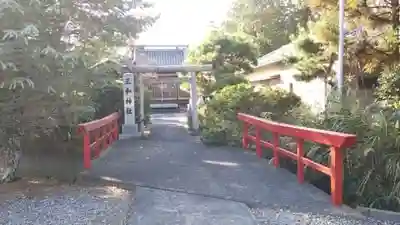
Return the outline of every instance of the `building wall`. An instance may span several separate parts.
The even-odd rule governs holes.
[[[256,83],[260,81],[266,80],[269,78],[280,74],[283,67],[283,65],[279,64],[272,64],[267,66],[255,68],[253,72],[245,77],[250,81]]]
[[[152,91],[152,99],[155,100],[162,100],[187,99],[190,97],[190,93],[180,88],[181,81],[180,78],[178,78],[176,74],[158,74],[157,79],[156,77],[148,78],[146,82],[148,86]]]
[[[301,98],[303,102],[311,106],[314,111],[317,112],[323,110],[326,101],[325,94],[325,85],[323,79],[318,78],[308,82],[297,81],[294,76],[300,72],[293,67],[280,64],[274,64],[272,65],[266,66],[256,69],[255,73],[250,74],[246,77],[251,83],[255,84],[259,84],[270,85],[274,87],[278,87],[284,89],[288,91],[292,91]],[[276,75],[280,75],[278,79],[274,78]]]

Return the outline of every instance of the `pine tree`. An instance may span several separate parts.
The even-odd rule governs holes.
[[[399,5],[398,1],[382,1],[380,5],[376,5],[365,0],[360,3],[354,0],[346,2],[346,19],[345,17],[347,31],[358,29],[363,31],[354,36],[346,37],[345,49],[346,71],[347,79],[351,80],[364,72],[375,75],[381,71],[387,66],[393,65],[399,63],[399,38],[398,34],[399,24]],[[298,63],[298,67],[306,80],[316,75],[314,67],[322,67],[314,65],[317,63],[324,65],[329,65],[333,58],[325,56],[332,56],[336,61],[338,34],[338,10],[337,1],[323,0],[314,0],[309,2],[309,7],[315,19],[307,25],[308,33],[299,35],[294,42],[305,52],[310,53],[313,59],[309,59],[301,56],[297,57]],[[318,53],[309,52],[306,45],[302,45],[302,40],[305,39],[304,35],[306,35],[308,40],[316,45],[320,45]],[[312,62],[307,64],[306,60]]]

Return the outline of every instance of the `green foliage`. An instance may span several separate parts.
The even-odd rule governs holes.
[[[146,17],[139,19],[133,16],[127,3],[123,0],[116,0],[104,1],[94,0],[89,3],[76,0],[62,0],[30,1],[10,0],[0,2],[0,34],[1,38],[0,65],[0,86],[2,111],[9,117],[0,123],[0,154],[5,154],[7,171],[0,179],[0,182],[11,179],[18,166],[17,157],[22,150],[35,150],[35,146],[26,144],[22,147],[19,143],[28,136],[39,138],[44,135],[51,135],[55,132],[67,132],[60,135],[69,137],[77,124],[83,121],[89,121],[95,117],[95,108],[92,101],[95,89],[119,78],[119,63],[124,56],[117,54],[119,47],[126,46],[127,41],[145,29],[154,22],[154,18]]]
[[[212,73],[198,73],[196,79],[200,90],[204,95],[208,95],[228,84],[236,84],[244,81],[245,80],[238,75],[241,74],[251,72],[257,61],[257,52],[255,46],[252,45],[249,39],[244,36],[227,34],[224,34],[217,30],[212,32],[208,38],[196,48],[191,50],[189,54],[189,62],[200,64],[211,63],[216,67]]]
[[[146,125],[150,124],[151,108],[150,106],[152,94],[151,90],[145,90],[144,93],[144,124]],[[139,108],[141,106],[138,104],[137,108]]]
[[[293,64],[301,73],[295,78],[302,81],[309,81],[320,76],[325,76],[329,79],[332,79],[334,75],[334,71],[332,70],[333,64],[337,57],[336,52],[337,47],[336,42],[328,41],[334,38],[329,36],[336,32],[335,24],[331,22],[332,18],[327,17],[323,19],[329,19],[329,22],[322,20],[316,22],[312,22],[308,24],[309,29],[301,29],[298,35],[294,38],[293,45],[296,50],[295,55],[288,59],[289,63]]]
[[[302,16],[303,8],[289,1],[282,0],[276,1],[269,0],[265,1],[249,0],[235,0],[222,29],[227,32],[236,33],[236,32],[243,33],[251,37],[259,50],[260,55],[264,55],[290,42],[290,35],[296,33],[298,24],[304,23],[305,18]]]
[[[379,85],[376,91],[378,101],[379,100],[385,101],[390,107],[391,107],[398,110],[400,107],[400,68],[397,64],[396,66],[390,67],[384,70],[379,77],[378,81]]]
[[[257,65],[257,52],[250,39],[245,36],[225,34],[216,30],[210,34],[208,38],[204,40],[201,44],[189,53],[189,61],[193,63],[201,63],[199,64],[211,63],[215,65],[217,72],[230,73],[235,73],[248,72],[252,71],[252,66]]]
[[[366,108],[354,103],[357,102],[352,96],[346,96],[348,104],[334,101],[330,101],[328,111],[323,113],[328,116],[310,114],[308,111],[298,111],[291,118],[292,123],[309,127],[327,130],[349,133],[357,135],[357,144],[353,147],[345,151],[344,188],[344,194],[345,202],[352,205],[358,204],[365,206],[392,210],[396,211],[400,211],[400,201],[398,200],[400,196],[400,160],[399,155],[400,151],[398,123],[398,119],[393,112],[382,109],[376,105],[370,105]],[[308,143],[305,148],[307,157],[321,163],[327,163],[329,159],[328,148],[324,146]],[[322,175],[308,171],[307,178],[312,181],[320,179]]]
[[[239,75],[225,74],[215,74],[212,80],[209,76],[207,80],[203,75],[197,76],[197,82],[201,90],[201,92],[204,96],[208,96],[215,92],[220,90],[226,86],[238,84],[243,83],[248,83],[248,82],[243,76]]]
[[[395,65],[400,61],[400,55],[399,48],[400,42],[399,38],[396,34],[400,24],[398,6],[399,8],[399,2],[382,2],[379,6],[367,3],[366,1],[348,1],[346,7],[345,20],[348,31],[352,31],[359,30],[351,35],[346,35],[345,46],[345,81],[350,82],[367,74],[377,75],[384,67]],[[321,71],[328,71],[327,76],[332,76],[331,66],[331,62],[336,60],[339,30],[338,29],[338,9],[337,2],[326,0],[314,0],[307,3],[311,14],[314,18],[313,21],[304,26],[306,32],[301,32],[295,40],[295,42],[301,42],[308,39],[314,43],[318,43],[321,47],[317,53],[308,51],[307,46],[297,43],[300,48],[310,53],[309,57],[303,57],[301,52],[297,58],[297,66],[302,73],[302,79],[307,80],[311,79]]]
[[[94,92],[93,101],[96,108],[95,118],[101,118],[115,112],[123,112],[124,103],[123,100],[123,89],[121,84],[110,84],[108,85],[104,85],[106,86],[96,88]]]
[[[124,120],[124,115],[123,88],[121,83],[111,83],[101,87],[97,88],[94,93],[93,98],[93,102],[96,108],[95,114],[95,118],[98,119],[108,115],[115,112],[121,112],[121,124]],[[150,116],[151,110],[150,106],[151,96],[151,92],[145,88],[144,95],[144,120],[147,125],[150,121]],[[140,107],[139,98],[136,98],[135,105],[136,115],[140,115]],[[139,96],[139,93],[135,93],[135,96]]]
[[[335,95],[330,98],[327,110],[317,115],[311,112],[309,108],[300,103],[299,98],[285,91],[268,88],[262,88],[256,91],[251,85],[243,83],[224,87],[215,93],[214,98],[200,108],[200,116],[202,140],[208,144],[239,145],[241,140],[241,125],[235,117],[238,111],[268,118],[276,121],[319,129],[356,134],[359,141],[355,146],[345,151],[344,174],[344,194],[345,202],[351,205],[358,205],[400,211],[400,169],[400,151],[399,130],[398,130],[400,118],[397,113],[374,104],[366,108],[357,103],[355,96],[347,95],[341,103]],[[322,145],[306,142],[304,148],[307,157],[317,162],[325,164],[329,162],[329,149]],[[323,175],[306,168],[306,178],[313,183],[321,182]],[[295,152],[296,139],[281,137],[281,145]],[[286,167],[295,168],[293,162],[283,160]]]
[[[283,121],[304,126],[357,134],[358,142],[356,146],[346,151],[344,192],[346,203],[400,211],[399,152],[399,123],[397,113],[391,109],[381,108],[379,104],[362,107],[354,103],[358,100],[346,95],[342,102],[329,102],[327,110],[321,115],[314,115],[305,110],[295,109],[290,117],[281,118]],[[347,84],[369,74],[375,75],[379,73],[378,86],[376,90],[377,101],[385,101],[391,108],[398,109],[400,105],[398,96],[400,84],[398,79],[399,45],[399,39],[394,33],[399,27],[399,2],[383,2],[378,6],[369,4],[365,1],[347,1],[345,24],[351,30],[362,27],[362,31],[355,35],[346,37],[345,44],[345,72]],[[287,60],[293,63],[302,73],[300,79],[305,81],[315,78],[318,74],[325,73],[328,77],[332,77],[332,62],[336,60],[337,50],[337,18],[338,12],[337,2],[324,0],[314,0],[307,3],[315,20],[306,26],[293,41],[298,50],[296,56]],[[318,162],[328,162],[328,156],[326,147],[314,144],[306,144],[307,156]],[[308,171],[307,175],[310,180],[318,180],[321,176]]]
[[[237,75],[222,74],[218,74],[216,75],[215,76],[215,82],[212,86],[212,91],[218,91],[222,89],[226,86],[234,85],[244,83],[248,83],[248,82],[243,76]]]
[[[203,141],[207,143],[220,144],[239,145],[241,138],[241,126],[236,117],[237,112],[243,112],[258,116],[267,113],[271,115],[271,119],[283,114],[284,114],[297,105],[300,101],[299,97],[282,90],[276,90],[265,87],[258,91],[256,91],[250,84],[243,83],[239,84],[227,86],[216,92],[212,99],[200,109],[200,125]]]

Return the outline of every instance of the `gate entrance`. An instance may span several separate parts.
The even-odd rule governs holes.
[[[181,105],[187,105],[188,112],[192,131],[197,132],[199,127],[197,111],[197,101],[198,97],[196,81],[196,73],[208,71],[212,71],[212,65],[193,65],[183,64],[186,54],[187,46],[175,46],[167,48],[163,46],[136,46],[135,45],[133,53],[133,61],[126,63],[125,72],[123,75],[124,85],[124,104],[125,108],[124,119],[123,134],[134,135],[140,131],[143,137],[144,125],[144,90],[146,86],[150,88],[152,94],[151,103],[152,108],[177,108]],[[189,91],[181,88],[182,80],[188,81]],[[137,109],[135,106],[136,98],[139,102],[140,110],[136,113]],[[139,88],[139,98],[135,94]]]
[[[189,103],[190,95],[190,91],[186,90],[181,87],[182,81],[179,77],[161,77],[153,77],[148,79],[147,87],[151,92],[151,105],[153,108],[172,107],[177,107],[182,105],[186,105]]]
[[[181,86],[182,82],[176,71],[165,72],[159,71],[151,76],[146,76],[144,79],[144,83],[151,92],[151,108],[177,108],[180,106],[189,104],[190,94],[189,90],[182,89]],[[187,54],[188,46],[184,45],[139,45],[134,48],[133,58],[137,65],[158,66],[183,66]]]

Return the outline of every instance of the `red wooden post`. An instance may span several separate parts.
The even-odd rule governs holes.
[[[108,126],[108,131],[107,146],[108,146],[112,144],[114,137],[113,123],[110,123]]]
[[[273,163],[275,167],[278,167],[279,165],[279,154],[278,150],[279,144],[279,134],[277,133],[273,133],[273,157],[274,155]]]
[[[262,156],[261,140],[261,132],[259,127],[257,125],[256,128],[256,153],[259,158],[263,157]]]
[[[116,136],[116,140],[119,140],[119,133],[120,135],[119,128],[119,123],[118,119],[115,123],[115,130]]]
[[[248,145],[248,141],[256,141],[257,156],[261,151],[259,145],[260,143],[268,148],[272,148],[274,157],[273,162],[275,167],[279,167],[279,159],[280,155],[290,157],[298,162],[297,171],[297,176],[300,183],[304,182],[304,166],[307,165],[308,167],[330,176],[331,180],[331,193],[332,203],[336,206],[342,205],[343,185],[343,153],[341,149],[349,147],[356,143],[356,135],[323,130],[301,127],[272,121],[246,114],[242,113],[238,113],[238,119],[244,122],[243,135],[243,145],[247,147]],[[317,143],[330,146],[330,166],[323,165],[304,157],[304,141],[307,140]],[[297,154],[295,154],[289,150],[279,147],[279,135],[295,137],[297,139]],[[269,131],[273,134],[272,144],[266,141],[262,142],[260,135],[261,129]],[[256,127],[256,136],[252,136],[248,133],[248,129],[251,125]]]
[[[114,137],[114,138],[113,142],[114,141],[119,139],[119,124],[117,119],[114,123],[113,133]]]
[[[243,148],[247,149],[248,147],[248,140],[247,135],[248,137],[248,133],[249,123],[248,125],[245,121],[243,124],[243,128],[242,141]]]
[[[103,135],[102,134],[101,128],[99,129],[94,131],[94,152],[96,159],[100,154],[101,148],[102,143],[100,143],[98,142],[99,138]]]
[[[111,139],[110,144],[111,144],[116,140],[115,127],[115,123],[114,121],[111,125],[111,131],[110,129],[111,135],[110,133],[111,138],[110,141]]]
[[[304,165],[303,161],[304,151],[303,146],[304,142],[303,139],[298,138],[297,141],[297,176],[299,184],[304,182]]]
[[[103,132],[102,131],[102,136],[104,136],[104,138],[102,140],[103,143],[102,150],[108,148],[110,136],[109,138],[109,124],[108,124],[106,125],[102,128],[101,128]]]
[[[91,166],[91,160],[90,137],[89,133],[85,132],[84,131],[83,141],[83,145],[84,167],[85,169],[89,169]]]
[[[108,136],[107,141],[109,147],[113,142],[114,136],[114,134],[113,123],[110,123],[108,126]]]
[[[83,148],[84,168],[89,169],[91,166],[91,152],[94,151],[94,156],[96,157],[100,156],[101,151],[109,146],[111,142],[118,138],[119,130],[119,126],[118,121],[120,114],[116,112],[103,118],[85,123],[79,124],[78,132],[83,134]]]
[[[330,152],[330,158],[331,178],[331,191],[332,203],[336,206],[338,206],[342,204],[343,187],[343,155],[341,149],[336,147],[331,147]]]

